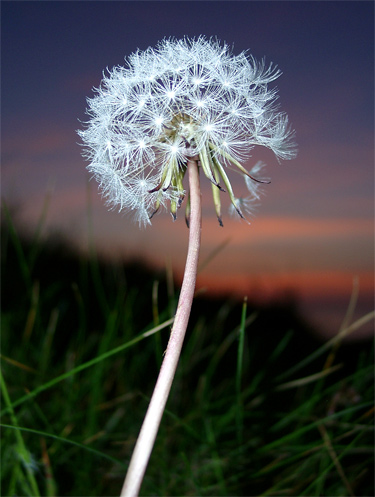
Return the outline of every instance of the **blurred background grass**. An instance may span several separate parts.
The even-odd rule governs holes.
[[[2,227],[2,337],[2,495],[118,495],[158,372],[178,297],[178,289],[170,272],[156,273],[138,261],[127,265],[98,260],[93,248],[89,257],[77,253],[58,237],[41,242],[39,227],[32,237],[22,238],[5,206]],[[309,496],[374,495],[373,480],[373,346],[370,341],[345,344],[339,340],[325,345],[319,342],[312,327],[302,319],[293,300],[276,301],[263,307],[244,301],[208,298],[198,289],[178,370],[140,495],[266,495]],[[344,329],[350,322],[350,310]]]

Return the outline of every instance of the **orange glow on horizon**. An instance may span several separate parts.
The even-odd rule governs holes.
[[[208,293],[214,295],[232,295],[238,297],[247,296],[252,299],[262,301],[289,294],[312,298],[321,297],[341,297],[350,296],[352,290],[354,278],[358,276],[360,293],[364,295],[372,295],[374,290],[374,278],[372,273],[365,273],[356,274],[334,271],[327,272],[319,271],[315,272],[301,271],[286,274],[268,273],[251,275],[241,274],[203,274],[199,276],[197,288],[205,288]]]

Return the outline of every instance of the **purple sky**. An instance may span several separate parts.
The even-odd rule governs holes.
[[[218,227],[208,184],[202,180],[204,206],[202,262],[223,243],[227,242],[222,251],[202,270],[198,284],[211,292],[226,290],[261,300],[290,290],[298,295],[302,308],[323,327],[336,326],[344,312],[351,292],[353,277],[359,276],[360,293],[358,313],[371,310],[373,298],[374,84],[374,3],[360,1],[346,2],[224,2],[158,2],[13,2],[2,1],[2,196],[8,204],[17,206],[19,219],[32,230],[40,217],[44,201],[49,198],[45,233],[61,231],[83,249],[88,243],[88,213],[91,208],[94,236],[98,250],[110,256],[122,257],[141,256],[158,265],[172,264],[176,275],[181,275],[186,252],[187,232],[182,213],[174,224],[167,212],[156,217],[152,225],[142,232],[124,215],[107,211],[93,180],[89,183],[75,130],[81,126],[78,119],[85,120],[86,96],[92,96],[92,87],[99,85],[103,69],[123,63],[124,56],[149,46],[168,36],[215,36],[233,46],[234,54],[247,49],[257,58],[276,63],[284,74],[277,81],[282,109],[287,112],[296,131],[299,150],[298,158],[279,165],[270,152],[255,150],[248,167],[260,157],[266,160],[272,183],[265,187],[265,195],[250,226],[223,216],[224,229]]]

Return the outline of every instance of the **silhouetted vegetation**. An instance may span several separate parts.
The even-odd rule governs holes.
[[[176,379],[142,489],[142,495],[311,495],[373,495],[372,472],[372,437],[373,361],[371,344],[337,345],[317,353],[321,346],[309,324],[300,316],[295,300],[281,301],[262,307],[238,301],[198,295],[195,299],[188,331]],[[167,283],[165,273],[155,271],[138,261],[125,264],[115,264],[79,254],[63,241],[56,238],[48,243],[20,237],[12,224],[2,227],[2,370],[13,410],[3,401],[3,416],[2,473],[3,494],[32,495],[26,467],[30,466],[41,495],[118,495],[135,440],[157,375],[170,326],[133,344],[134,338],[172,317],[178,296]],[[21,433],[31,460],[26,462],[15,433]],[[243,351],[238,345],[241,333],[244,341]],[[124,351],[113,351],[125,344]]]

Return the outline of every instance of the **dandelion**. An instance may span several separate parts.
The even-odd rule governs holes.
[[[211,184],[214,206],[219,223],[222,227],[221,194],[226,193],[229,197],[232,211],[242,218],[251,213],[260,194],[259,185],[270,181],[259,174],[264,164],[258,162],[249,172],[242,164],[248,159],[253,148],[258,145],[271,149],[278,159],[291,159],[297,154],[286,114],[278,111],[275,102],[278,94],[267,86],[281,74],[273,65],[267,67],[244,52],[235,57],[228,46],[202,36],[196,39],[164,39],[154,48],[136,52],[126,59],[126,66],[114,68],[106,74],[94,97],[88,100],[88,113],[90,117],[85,129],[78,132],[83,142],[85,155],[89,162],[88,169],[98,181],[103,194],[110,206],[131,212],[142,227],[150,223],[153,216],[162,208],[168,208],[174,220],[186,196],[186,218],[189,229],[189,245],[183,281],[172,330],[159,375],[130,463],[122,491],[121,497],[137,497],[161,420],[177,366],[189,318],[195,288],[200,244],[201,220],[201,199],[199,170]],[[233,169],[243,176],[248,192],[248,198],[237,198],[232,187],[230,175]],[[187,196],[183,183],[186,172],[189,176],[189,190]]]
[[[257,198],[257,187],[260,180],[241,166],[257,144],[271,149],[278,159],[291,159],[296,155],[292,132],[285,113],[277,111],[275,103],[277,96],[275,89],[269,89],[268,84],[280,76],[280,71],[272,64],[268,67],[244,53],[234,56],[227,45],[200,36],[198,39],[165,39],[154,48],[136,52],[127,59],[125,67],[116,67],[105,76],[94,97],[88,100],[88,113],[90,118],[85,129],[78,132],[85,147],[85,155],[89,161],[88,169],[96,177],[109,204],[121,210],[132,211],[141,225],[150,224],[153,216],[162,207],[168,208],[175,220],[185,194],[183,183],[189,158],[196,157],[201,171],[211,183],[216,214],[221,225],[221,203],[220,192],[226,192],[237,215],[245,216],[234,193],[227,171],[233,168],[254,183],[249,192]]]

